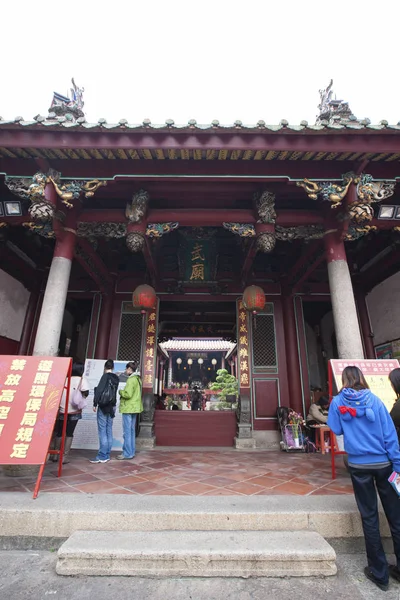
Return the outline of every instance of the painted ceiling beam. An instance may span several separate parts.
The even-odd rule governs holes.
[[[60,172],[62,178],[71,179],[87,178],[92,179],[105,179],[109,182],[107,188],[102,190],[102,195],[119,197],[117,190],[120,185],[125,191],[127,185],[138,186],[162,185],[162,198],[174,187],[183,186],[192,187],[199,182],[219,185],[224,183],[223,192],[226,185],[243,185],[243,194],[246,186],[257,184],[261,186],[280,183],[285,191],[291,181],[294,188],[294,196],[302,200],[305,196],[295,187],[295,182],[306,178],[320,180],[341,180],[342,174],[354,170],[355,165],[354,161],[344,160],[285,160],[200,160],[151,160],[95,159],[72,159],[64,160],[51,158],[51,167]],[[0,172],[12,176],[31,176],[39,170],[36,159],[28,159],[0,157]],[[398,161],[382,161],[369,162],[368,169],[375,179],[394,179],[399,176]],[[221,191],[217,186],[210,191],[216,192]]]
[[[345,152],[390,152],[397,153],[400,145],[400,137],[398,133],[386,132],[356,131],[321,133],[276,133],[272,134],[226,133],[187,133],[171,132],[167,133],[143,132],[116,133],[108,131],[101,132],[75,131],[52,131],[43,129],[39,132],[25,129],[21,130],[0,128],[0,146],[8,148],[30,148],[87,149],[94,148],[106,150],[119,149],[126,150],[139,149],[160,150],[186,149],[217,150],[292,151]]]

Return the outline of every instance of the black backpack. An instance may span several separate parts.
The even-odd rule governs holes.
[[[115,405],[116,401],[116,396],[118,387],[118,383],[111,378],[108,378],[105,388],[100,397],[98,401],[98,407],[104,407],[112,405]]]

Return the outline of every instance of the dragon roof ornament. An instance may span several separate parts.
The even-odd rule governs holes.
[[[348,103],[342,100],[338,100],[335,95],[333,99],[333,80],[331,79],[329,84],[326,89],[319,90],[320,98],[320,104],[318,105],[319,113],[316,120],[316,125],[345,125],[351,123],[358,123],[360,122],[351,111]]]

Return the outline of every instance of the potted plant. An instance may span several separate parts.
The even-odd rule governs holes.
[[[239,392],[238,380],[225,369],[218,369],[217,374],[216,381],[212,384],[210,389],[217,392],[217,394],[221,401],[221,403],[235,403],[237,400]],[[228,407],[231,409],[231,406]]]

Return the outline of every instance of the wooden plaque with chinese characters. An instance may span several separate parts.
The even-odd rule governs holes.
[[[16,464],[41,465],[45,463],[54,426],[62,396],[71,364],[71,358],[65,358],[21,356],[0,356],[0,464]]]
[[[370,360],[335,359],[329,361],[332,370],[334,386],[331,393],[335,394],[342,388],[342,372],[345,367],[350,366],[357,366],[362,372],[372,392],[382,400],[389,412],[394,404],[396,397],[388,378],[389,373],[394,369],[399,367],[399,363],[396,359]]]

